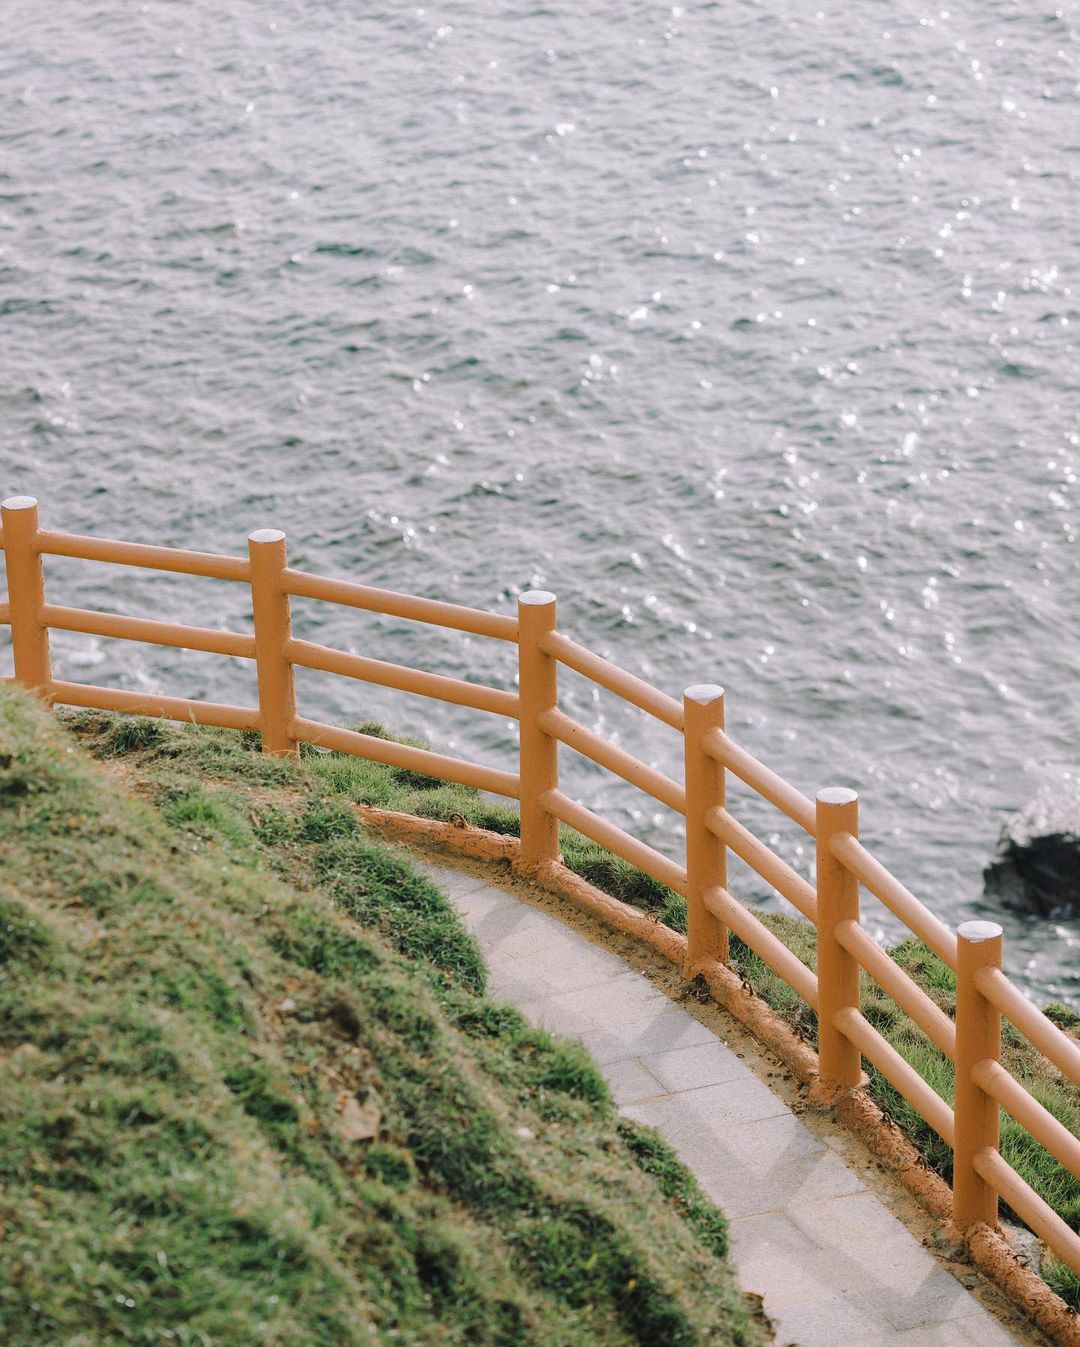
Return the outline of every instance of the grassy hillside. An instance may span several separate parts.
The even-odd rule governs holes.
[[[363,834],[318,759],[298,768],[261,758],[248,738],[91,715],[67,719],[115,772],[90,761],[72,734],[18,692],[0,688],[0,1316],[6,1347],[115,1344],[250,1345],[446,1344],[647,1345],[761,1344],[767,1337],[731,1282],[724,1221],[653,1133],[619,1120],[592,1065],[575,1046],[527,1026],[516,1012],[487,1000],[479,954],[436,889]]]
[[[519,831],[517,810],[491,801],[477,791],[342,755],[311,752],[305,759],[305,776],[329,799],[364,803],[438,819],[464,818],[476,825],[512,835]],[[685,930],[685,905],[681,897],[568,828],[561,829],[561,848],[568,865],[595,885],[650,912],[674,929]],[[862,1010],[870,1022],[951,1104],[953,1097],[953,1067],[943,1054],[930,1044],[905,1013],[864,974],[862,982]],[[1080,1230],[1080,1183],[1008,1116],[1003,1114],[1002,1151],[1006,1159],[1074,1229]],[[1006,1023],[1003,1036],[1005,1065],[1075,1135],[1080,1135],[1080,1092]],[[139,731],[102,717],[85,728],[98,753],[130,748],[146,770],[162,752],[180,754],[180,762],[201,762],[213,776],[214,737],[151,726],[160,746],[139,750],[123,738]],[[807,1040],[817,1046],[816,1014],[736,936],[731,943],[733,964],[755,991]],[[926,1161],[951,1182],[952,1152],[876,1069],[867,1064],[870,1094],[909,1137]],[[917,940],[912,938],[890,951],[892,957],[951,1017],[955,1010],[955,977],[945,964]],[[759,913],[767,926],[811,969],[816,963],[814,928],[799,918]],[[1050,1256],[1041,1270],[1047,1282],[1069,1303],[1080,1310],[1080,1278]],[[1066,1031],[1079,1036],[1080,1018],[1065,1006],[1047,1006],[1047,1013]],[[356,727],[378,735],[386,732],[376,723]]]

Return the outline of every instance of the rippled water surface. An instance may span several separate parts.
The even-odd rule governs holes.
[[[36,494],[48,526],[239,553],[251,527],[285,526],[296,565],[508,612],[526,587],[557,591],[563,629],[673,694],[704,678],[728,687],[729,725],[743,743],[807,792],[842,782],[861,790],[864,838],[949,923],[984,912],[980,876],[1002,822],[1045,781],[1078,769],[1077,332],[1080,327],[1080,8],[981,0],[938,6],[864,1],[819,12],[812,3],[469,0],[418,7],[326,2],[8,0],[0,62],[1,492]],[[56,663],[68,678],[226,699],[251,698],[251,670],[239,662],[58,635]],[[56,599],[234,627],[247,619],[243,591],[222,585],[57,561],[48,575]],[[374,714],[466,756],[512,763],[511,727],[480,715],[313,675],[300,681],[309,712],[350,722]],[[509,649],[354,613],[297,604],[301,632],[368,653],[509,684]],[[1006,918],[1008,966],[1038,994],[1080,1000],[1079,923]],[[669,771],[678,769],[674,733],[568,678],[571,711]],[[679,846],[671,818],[566,753],[573,790],[664,849]],[[810,859],[766,807],[740,803],[742,816],[803,865]]]

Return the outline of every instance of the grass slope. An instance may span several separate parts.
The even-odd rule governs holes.
[[[465,818],[474,825],[513,835],[520,830],[516,809],[492,802],[475,790],[343,755],[311,752],[304,759],[305,777],[326,799],[365,803],[437,819]],[[226,755],[234,773],[243,760],[226,748],[236,737],[167,729],[155,723],[98,718],[86,730],[100,754],[131,750],[143,761],[165,754],[180,754],[178,761],[219,776],[215,755]],[[561,829],[561,846],[566,864],[596,886],[650,912],[674,929],[685,930],[684,900],[641,872],[568,828]],[[864,975],[862,981],[862,1012],[884,1037],[951,1105],[954,1091],[952,1065],[892,1000]],[[1002,1116],[1002,1155],[1074,1229],[1080,1230],[1080,1183],[1007,1115]],[[1075,1135],[1080,1135],[1080,1092],[1006,1023],[1003,1027],[1003,1062],[1040,1102]],[[816,1014],[737,937],[732,937],[732,963],[758,994],[816,1047]],[[870,1095],[904,1131],[930,1166],[951,1182],[952,1152],[878,1071],[868,1065]],[[955,976],[923,944],[912,938],[890,951],[891,956],[951,1017],[955,1010]],[[767,926],[811,969],[816,965],[815,932],[806,921],[781,915],[759,914]],[[1050,1256],[1041,1269],[1046,1280],[1072,1307],[1080,1309],[1080,1278]],[[1078,1034],[1080,1019],[1065,1006],[1047,1006],[1047,1013],[1068,1032]],[[387,736],[380,724],[368,723],[356,727],[366,733]],[[147,735],[155,742],[139,750],[138,735]]]
[[[655,1134],[619,1119],[593,1066],[576,1046],[529,1027],[515,1011],[486,999],[480,956],[441,895],[386,848],[371,843],[322,774],[263,759],[242,736],[167,729],[155,723],[94,716],[69,718],[100,755],[118,757],[139,799],[88,758],[55,720],[16,691],[0,688],[0,1301],[5,1345],[264,1344],[582,1344],[760,1344],[767,1336],[730,1279],[725,1223]]]

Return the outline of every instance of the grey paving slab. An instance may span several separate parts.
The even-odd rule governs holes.
[[[488,889],[478,889],[461,895],[453,900],[460,914],[478,921],[504,908],[509,908],[508,895]]]
[[[708,1042],[646,1055],[642,1060],[647,1068],[669,1092],[699,1088],[750,1076],[749,1068],[714,1037]]]
[[[940,1337],[928,1340],[927,1347],[937,1347],[938,1343],[947,1343],[946,1332],[953,1331],[959,1334],[958,1343],[966,1347],[1007,1347],[1015,1347],[1016,1339],[1003,1325],[984,1312],[974,1316],[967,1316],[938,1327],[934,1331],[941,1333]],[[925,1342],[926,1328],[914,1330],[911,1336],[900,1335],[894,1340],[897,1347],[918,1347],[915,1334],[922,1332]]]
[[[638,1059],[631,1059],[601,1065],[600,1069],[610,1089],[614,1102],[618,1105],[628,1104],[654,1098],[663,1094],[665,1089]]]
[[[819,1296],[813,1299],[803,1299],[791,1304],[772,1316],[776,1343],[785,1345],[827,1344],[832,1347],[840,1340],[868,1344],[880,1330],[880,1317],[871,1310],[867,1311],[841,1296]]]
[[[483,910],[477,901],[484,891],[474,891],[465,896],[459,908],[470,931],[484,948],[493,953],[501,949],[504,943],[525,932],[530,932],[538,940],[550,932],[550,926],[544,920],[544,914],[521,904],[494,901]],[[453,895],[447,895],[456,906],[458,901]]]
[[[792,1118],[787,1105],[751,1073],[721,1083],[667,1094],[662,1099],[635,1107],[639,1120],[660,1129],[686,1153],[708,1149],[718,1158],[733,1155],[736,1138],[753,1131],[743,1125],[773,1118]]]
[[[801,1234],[827,1257],[835,1274],[844,1277],[850,1295],[863,1295],[869,1290],[887,1321],[896,1329],[912,1329],[970,1315],[972,1296],[919,1245],[873,1193],[865,1192],[814,1205],[794,1204],[787,1209]]]
[[[705,1193],[733,1220],[781,1209],[794,1202],[817,1202],[863,1190],[861,1180],[833,1151],[819,1144],[800,1121],[788,1113],[731,1131],[722,1152],[713,1147],[676,1145],[683,1162],[693,1168]]]
[[[573,1035],[583,1031],[606,1029],[616,1025],[621,1031],[637,1027],[644,1029],[653,1023],[657,1014],[670,1005],[669,1001],[638,974],[624,971],[596,982],[590,981],[585,985],[563,990],[543,1000],[521,1003],[520,1008],[533,1023],[553,1031]]]
[[[481,890],[497,895],[502,899],[510,897],[502,891],[495,889],[482,878],[417,859],[413,867],[432,879],[444,894],[453,901],[470,893]]]
[[[519,1006],[525,1003],[542,1003],[558,994],[564,988],[559,988],[547,978],[542,970],[519,967],[512,965],[489,972],[488,985],[490,994],[497,999],[507,1000]]]
[[[760,1293],[775,1327],[777,1347],[1007,1347],[1018,1342],[917,1240],[875,1192],[706,1026],[671,1001],[612,952],[593,944],[569,925],[511,895],[430,862],[423,867],[456,906],[487,960],[493,993],[516,1005],[534,1024],[577,1038],[598,1063],[624,1116],[658,1128],[730,1221],[733,1265],[743,1290]]]
[[[586,1030],[575,1034],[596,1062],[601,1063],[646,1056],[702,1043],[716,1043],[716,1037],[707,1027],[669,1003],[653,1008],[651,1016],[630,1026],[608,1027],[597,1030]]]

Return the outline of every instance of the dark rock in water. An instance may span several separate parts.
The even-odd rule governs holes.
[[[996,858],[984,871],[984,889],[986,896],[1017,908],[1047,916],[1055,914],[1080,914],[1080,785],[1070,779],[1044,790],[1003,828]]]

